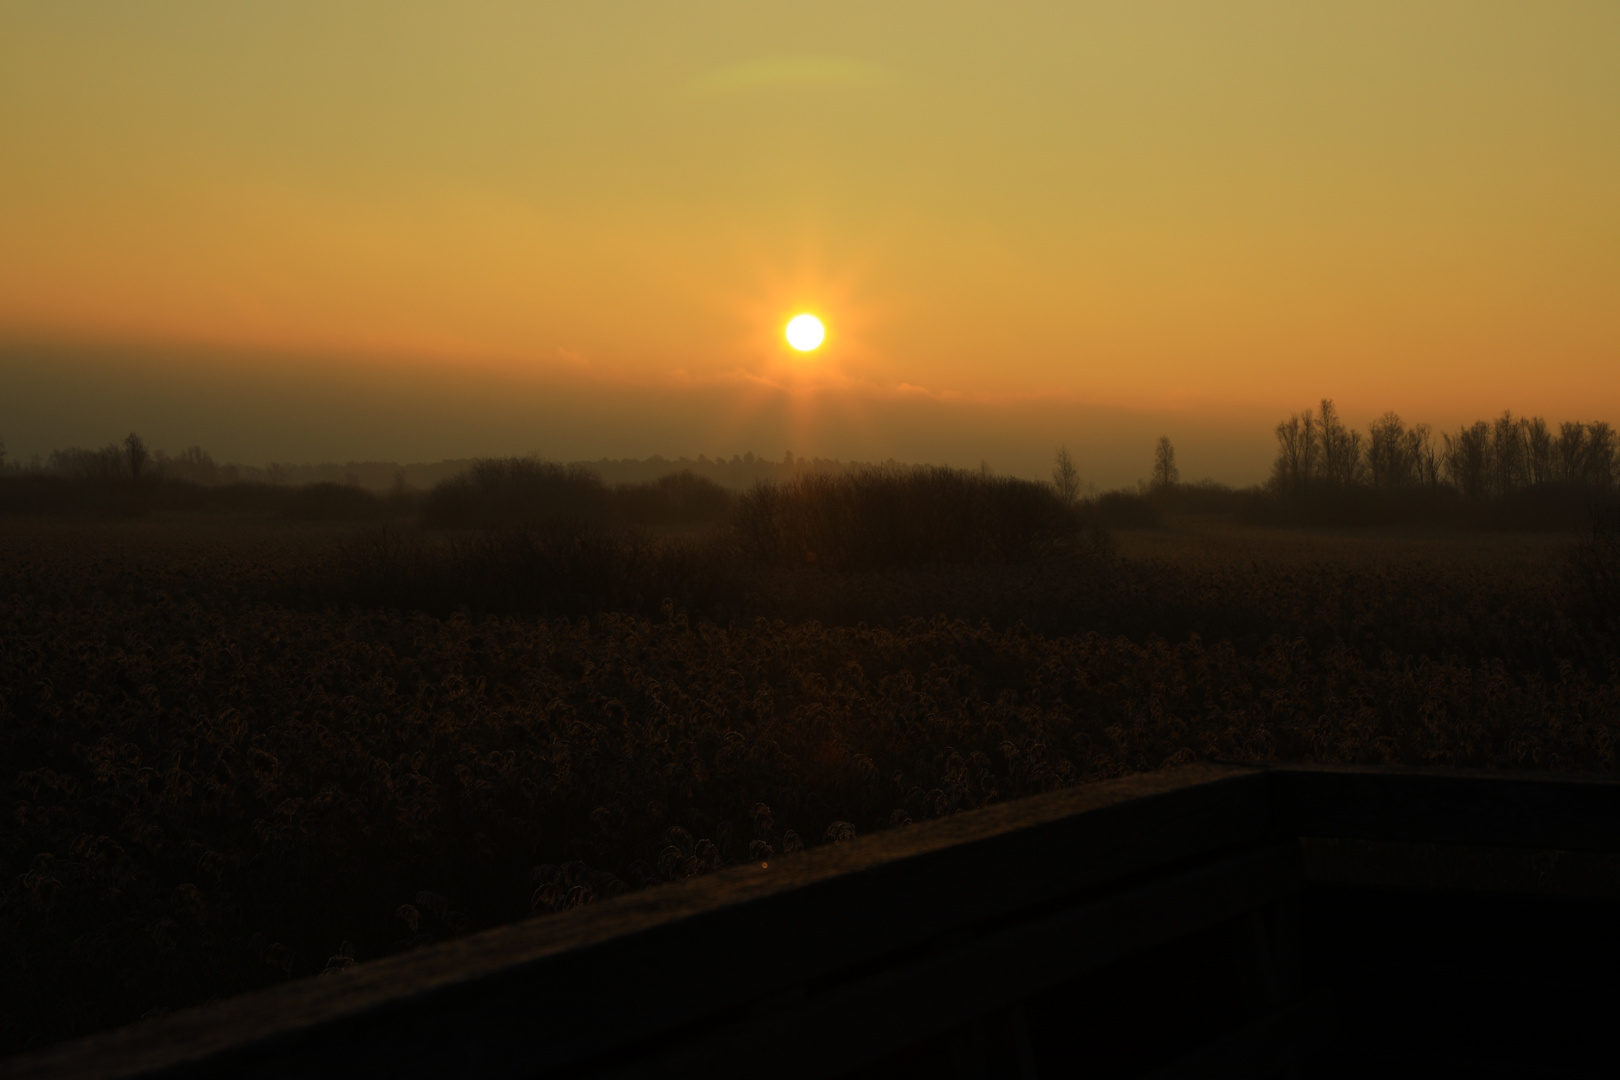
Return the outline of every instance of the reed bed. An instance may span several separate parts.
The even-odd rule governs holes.
[[[136,523],[98,526],[11,522],[0,535],[0,762],[6,817],[0,827],[0,1051],[13,1051],[522,918],[598,901],[628,890],[1095,779],[1198,760],[1347,762],[1614,771],[1620,726],[1620,665],[1610,632],[1570,598],[1569,540],[1415,539],[1231,532],[1121,534],[1111,552],[1000,563],[925,563],[890,571],[740,562],[681,593],[660,592],[657,541],[636,595],[536,590],[517,605],[478,591],[505,576],[567,573],[545,538],[430,556],[464,567],[429,590],[387,578],[388,555],[366,554],[378,535],[298,526]]]

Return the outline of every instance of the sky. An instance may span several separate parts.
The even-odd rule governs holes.
[[[1265,476],[1276,420],[1327,396],[1356,427],[1389,410],[1443,428],[1510,409],[1553,419],[1620,419],[1620,5],[1611,1],[1016,3],[377,3],[5,2],[0,15],[0,431],[12,456],[111,441],[134,429],[171,450],[196,443],[234,461],[417,460],[532,452],[564,459],[742,453],[931,461],[1037,476],[1066,444],[1089,480],[1110,487],[1147,474],[1158,435],[1173,438],[1184,475],[1248,484]],[[781,331],[801,311],[822,317],[827,342],[810,355],[790,350]]]

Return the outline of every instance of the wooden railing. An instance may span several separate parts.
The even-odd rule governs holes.
[[[0,1063],[3,1078],[182,1076],[827,1076],[850,1072],[894,1075],[932,1067],[967,1075],[1052,1075],[1086,1063],[1088,1075],[1202,1075],[1223,1070],[1278,1074],[1350,1053],[1388,1054],[1396,1044],[1345,1029],[1379,1025],[1351,990],[1383,976],[1333,945],[1337,933],[1390,896],[1422,891],[1428,899],[1496,893],[1563,905],[1596,927],[1615,916],[1620,880],[1620,779],[1421,770],[1200,765],[1086,785],[670,884],[183,1012]],[[1378,940],[1409,953],[1435,934],[1419,930],[1411,942]]]

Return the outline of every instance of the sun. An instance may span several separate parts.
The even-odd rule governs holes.
[[[788,342],[793,348],[801,352],[813,351],[822,344],[825,334],[823,325],[817,317],[808,313],[797,315],[788,322],[785,335]]]

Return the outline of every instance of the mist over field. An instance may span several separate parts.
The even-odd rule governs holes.
[[[99,445],[132,429],[170,452],[199,444],[220,460],[256,465],[359,461],[419,462],[533,454],[552,460],[757,456],[932,463],[977,469],[982,461],[1001,473],[1038,479],[1048,473],[1053,446],[1068,444],[1092,484],[1118,488],[1145,478],[1154,441],[1167,430],[1175,435],[1189,474],[1241,485],[1264,480],[1270,459],[1269,414],[1207,416],[1192,408],[1173,411],[1107,408],[1060,396],[977,400],[884,393],[864,388],[827,390],[808,400],[742,380],[706,384],[627,382],[543,367],[523,376],[471,364],[451,370],[350,359],[323,363],[300,357],[245,356],[199,349],[122,349],[11,344],[0,348],[0,376],[13,391],[0,401],[0,430],[15,461],[70,445]]]
[[[97,446],[137,429],[152,446],[172,452],[199,445],[218,461],[257,467],[331,465],[322,478],[341,480],[343,463],[377,463],[363,482],[374,487],[392,481],[393,465],[423,466],[411,481],[425,487],[455,468],[433,464],[512,455],[581,462],[743,457],[941,464],[1033,479],[1047,479],[1055,446],[1068,447],[1083,484],[1105,491],[1148,481],[1154,444],[1167,435],[1176,446],[1182,479],[1248,487],[1271,479],[1278,418],[1315,405],[1313,397],[1272,410],[1195,403],[1172,411],[1110,408],[1055,397],[1006,400],[944,399],[835,390],[806,401],[758,385],[621,385],[569,373],[539,372],[522,379],[472,366],[456,372],[352,360],[330,363],[193,349],[127,350],[35,344],[0,346],[0,374],[11,391],[0,403],[0,434],[15,465],[69,446]],[[1481,418],[1450,405],[1428,414],[1402,414],[1438,435]],[[1335,407],[1347,426],[1365,432],[1393,405],[1376,400]],[[1484,416],[1538,414],[1535,395],[1529,402],[1507,401]],[[1604,421],[1580,401],[1553,420]]]

